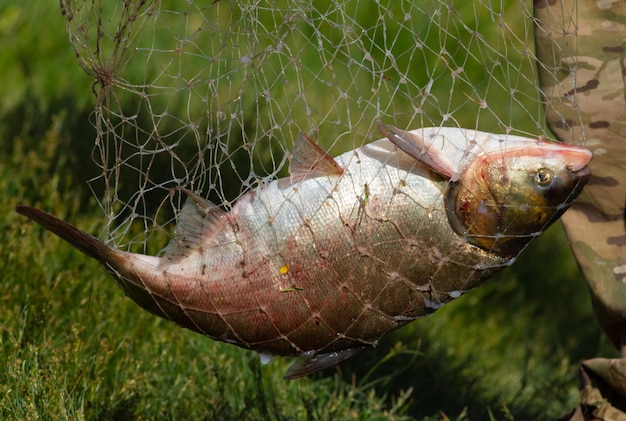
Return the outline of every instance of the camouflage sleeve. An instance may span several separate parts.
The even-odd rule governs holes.
[[[546,117],[548,126],[557,137],[564,142],[582,144],[592,150],[594,157],[591,163],[592,177],[577,201],[562,219],[576,257],[588,285],[596,314],[601,327],[611,341],[621,351],[622,359],[595,358],[581,363],[581,406],[571,414],[571,420],[582,420],[593,413],[594,419],[626,419],[626,415],[611,405],[626,400],[626,264],[626,237],[624,208],[626,197],[626,93],[624,86],[625,77],[626,3],[619,1],[564,0],[559,2],[548,0],[536,0],[534,4],[536,45],[541,88],[546,100]]]

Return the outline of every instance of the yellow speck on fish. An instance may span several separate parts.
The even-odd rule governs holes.
[[[291,292],[300,291],[304,290],[304,288],[295,286],[291,287],[280,288],[280,292]]]
[[[284,275],[288,273],[289,269],[289,265],[285,264],[286,265],[281,266],[279,270],[280,275]]]

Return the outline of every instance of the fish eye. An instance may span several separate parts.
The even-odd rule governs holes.
[[[548,186],[552,182],[553,176],[553,172],[546,168],[542,168],[537,171],[537,172],[535,176],[535,180],[539,186],[544,187]]]

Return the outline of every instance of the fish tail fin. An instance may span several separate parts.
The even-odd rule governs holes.
[[[18,213],[29,218],[66,241],[83,253],[101,262],[108,262],[114,259],[115,251],[96,238],[82,231],[68,223],[57,218],[43,211],[27,206],[18,206],[14,209]]]

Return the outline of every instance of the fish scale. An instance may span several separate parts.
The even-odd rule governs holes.
[[[387,137],[333,158],[303,135],[296,145],[291,159],[290,178],[273,181],[245,194],[228,213],[185,189],[189,197],[178,217],[174,236],[160,258],[117,251],[51,215],[23,206],[16,209],[99,261],[112,273],[128,296],[149,312],[212,338],[258,351],[265,359],[272,355],[298,356],[303,359],[287,372],[287,378],[297,378],[339,363],[364,348],[375,346],[383,335],[419,317],[424,316],[479,285],[498,270],[511,263],[525,244],[555,220],[567,207],[588,179],[589,152],[580,147],[550,144],[532,139],[451,128],[428,128],[407,132],[379,123],[379,130]]]

